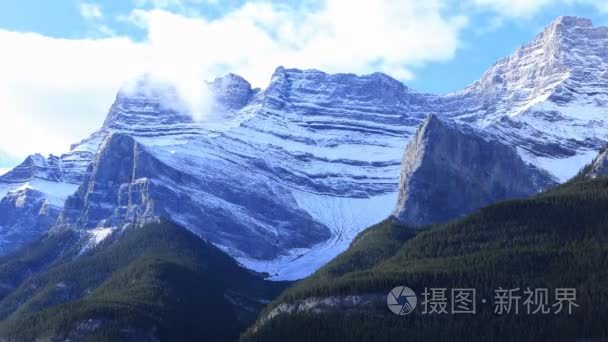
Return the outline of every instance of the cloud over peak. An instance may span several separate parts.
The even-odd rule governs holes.
[[[462,2],[447,0],[380,0],[376,1],[308,0],[287,3],[278,1],[220,2],[213,0],[134,0],[135,7],[118,14],[101,5],[103,0],[78,2],[81,18],[95,28],[90,39],[62,39],[35,33],[26,33],[0,29],[0,43],[3,48],[3,62],[0,67],[3,79],[0,83],[0,148],[17,155],[64,152],[72,142],[79,140],[100,126],[119,87],[127,81],[143,73],[152,74],[158,79],[177,84],[190,103],[205,104],[204,81],[231,72],[241,75],[257,87],[265,87],[274,69],[279,65],[300,68],[314,68],[329,72],[353,72],[363,74],[380,71],[402,80],[413,79],[417,69],[430,63],[450,60],[463,44],[463,35],[474,12],[492,13],[498,26],[506,20],[531,17],[551,4],[546,0],[469,0]],[[557,0],[564,5],[583,4],[601,10],[608,10],[604,1],[592,0]],[[202,8],[214,8],[208,14]]]
[[[205,94],[200,92],[205,80],[230,72],[240,74],[256,86],[265,87],[273,71],[279,65],[302,68],[315,68],[330,72],[365,72],[382,71],[402,79],[413,77],[412,68],[434,61],[446,60],[452,57],[459,45],[461,31],[467,22],[466,16],[445,14],[441,0],[413,1],[349,1],[341,0],[317,1],[293,6],[267,2],[249,2],[211,18],[192,14],[184,9],[200,0],[177,1],[173,0],[138,0],[142,5],[149,4],[151,8],[134,8],[125,18],[130,26],[143,31],[144,39],[136,42],[127,35],[115,34],[109,37],[85,39],[59,39],[38,34],[0,30],[0,40],[4,53],[0,71],[4,78],[0,86],[0,111],[4,117],[0,130],[0,147],[14,154],[23,155],[35,152],[58,153],[66,150],[70,143],[82,138],[101,124],[118,88],[126,81],[143,73],[155,74],[157,78],[179,84],[191,103],[202,102]],[[109,19],[98,3],[81,2],[80,11],[82,17],[103,27]],[[172,11],[176,7],[185,11]]]

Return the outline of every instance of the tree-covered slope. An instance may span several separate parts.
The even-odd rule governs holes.
[[[196,341],[204,340],[225,341],[236,340],[240,331],[244,330],[255,318],[261,308],[284,288],[285,284],[268,282],[242,268],[223,252],[184,229],[169,223],[156,223],[124,231],[120,237],[78,257],[69,251],[58,258],[50,252],[65,242],[65,236],[54,234],[2,260],[0,273],[4,279],[12,280],[0,298],[0,340],[28,341],[37,339],[52,340],[162,340]]]
[[[242,341],[315,341],[356,340],[362,341],[433,340],[577,340],[589,338],[608,338],[608,328],[605,323],[608,312],[608,178],[587,179],[580,177],[573,181],[530,199],[509,201],[490,206],[462,219],[432,227],[415,235],[411,229],[386,221],[363,232],[348,250],[312,276],[289,289],[267,308],[252,328],[242,337]],[[423,314],[421,304],[424,288],[445,288],[449,290],[455,288],[476,288],[477,314]],[[549,304],[554,304],[553,293],[556,288],[575,288],[577,296],[572,314],[527,314],[521,303],[526,299],[522,292],[527,288],[549,289],[551,295]],[[386,306],[387,295],[392,288],[400,285],[410,286],[418,295],[418,308],[408,316],[396,316]],[[519,314],[495,314],[495,289],[520,289]]]

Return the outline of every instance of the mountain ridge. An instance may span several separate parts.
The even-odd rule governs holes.
[[[0,176],[0,197],[27,185],[47,196],[60,187],[67,188],[58,199],[59,204],[72,194],[91,170],[87,169],[107,134],[118,133],[130,136],[170,169],[183,171],[198,179],[197,185],[179,190],[179,197],[186,202],[198,202],[210,207],[222,202],[229,218],[221,225],[239,227],[253,219],[255,228],[243,232],[265,232],[259,243],[274,246],[275,251],[261,260],[251,246],[235,246],[229,236],[215,241],[220,247],[249,267],[285,280],[305,276],[343,250],[360,230],[389,216],[398,195],[400,161],[408,141],[429,113],[474,126],[508,145],[517,147],[517,152],[525,162],[550,173],[559,183],[574,176],[608,140],[608,122],[604,104],[608,102],[606,59],[602,54],[606,28],[590,26],[587,20],[561,16],[532,42],[525,45],[509,57],[498,61],[479,81],[459,92],[443,95],[421,93],[382,73],[360,76],[352,74],[328,74],[320,71],[277,68],[267,88],[257,91],[243,78],[230,74],[211,83],[218,93],[213,122],[196,122],[187,112],[166,104],[177,102],[174,92],[161,84],[159,89],[131,89],[119,92],[102,127],[59,158],[68,168],[63,170],[74,182],[63,180],[36,187],[32,182],[15,182],[16,178]],[[260,198],[252,186],[258,186],[276,209],[261,213],[253,202],[237,200],[231,193]],[[327,239],[311,236],[294,245],[286,232],[305,231],[308,225],[330,233]],[[196,209],[168,215],[187,228],[196,231],[194,223],[204,217]],[[136,208],[121,208],[117,205],[121,187],[126,189],[141,186],[127,179],[125,183],[111,188],[112,207],[107,212],[131,212]],[[162,175],[149,175],[149,182],[165,182],[164,189],[171,193],[175,187]],[[110,221],[120,226],[120,219],[100,218],[91,227],[102,230]],[[231,184],[232,189],[215,186],[201,192],[200,184],[218,183]],[[555,53],[564,58],[546,66],[545,59]],[[282,213],[297,213],[298,222],[290,222]],[[18,226],[11,224],[3,230],[18,233]],[[241,179],[250,181],[246,187]]]

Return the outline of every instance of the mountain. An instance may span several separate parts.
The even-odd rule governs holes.
[[[370,341],[392,341],[404,339],[415,341],[443,340],[458,341],[482,340],[503,341],[545,341],[602,340],[608,338],[608,330],[602,318],[607,316],[608,292],[604,285],[608,280],[608,227],[608,177],[580,178],[528,199],[506,201],[481,209],[478,213],[424,230],[415,229],[387,220],[362,232],[347,250],[311,276],[290,288],[265,309],[255,325],[242,337],[240,341]],[[409,315],[401,316],[393,314],[387,306],[387,295],[396,286],[409,286],[417,296],[417,306]],[[451,313],[452,289],[474,289],[475,314]],[[548,290],[547,305],[551,311],[546,314],[532,314],[536,304],[527,312],[525,291],[529,288]],[[434,304],[428,304],[424,314],[424,289],[445,289],[447,314],[430,313]],[[569,314],[564,310],[556,313],[555,288],[576,288],[576,305]],[[519,289],[511,295],[516,298],[509,313],[496,311],[499,289]],[[442,297],[434,297],[439,304]]]
[[[374,87],[393,88],[396,96],[406,89],[402,84],[382,74],[360,77],[353,75],[329,75],[314,71],[303,72],[278,68],[269,88],[263,91],[250,90],[241,78],[231,75],[213,83],[222,85],[219,89],[231,89],[230,96],[216,95],[216,108],[232,108],[224,117],[216,117],[212,123],[194,121],[189,114],[166,107],[173,90],[151,88],[145,79],[135,88],[119,94],[101,130],[74,147],[73,151],[98,148],[77,192],[68,199],[58,222],[59,227],[94,229],[100,227],[115,229],[125,222],[167,217],[211,241],[251,268],[285,278],[301,278],[317,268],[346,246],[354,234],[367,225],[386,217],[391,212],[367,213],[360,210],[370,203],[394,203],[393,180],[380,174],[398,171],[399,162],[390,156],[400,154],[405,143],[399,133],[382,131],[389,125],[378,121],[375,115],[385,115],[390,124],[408,127],[400,123],[403,100],[388,101],[384,90],[369,94]],[[328,83],[326,93],[313,97],[307,94],[318,88],[318,82]],[[343,103],[328,104],[337,88]],[[316,245],[318,253],[302,258],[307,249]],[[351,108],[357,97],[362,98],[356,107]],[[311,97],[311,103],[302,102],[306,95]],[[234,112],[248,98],[247,105]],[[319,111],[323,103],[328,113]],[[354,112],[348,119],[346,111]]]
[[[105,340],[120,341],[199,340],[234,341],[255,318],[260,309],[285,287],[284,283],[267,281],[236,264],[233,259],[215,247],[182,228],[169,223],[162,222],[124,229],[122,238],[110,238],[98,247],[82,251],[69,241],[79,240],[71,230],[48,235],[29,246],[0,260],[0,340],[15,341],[42,340]]]
[[[54,224],[59,214],[59,208],[49,203],[44,193],[27,187],[9,193],[0,200],[0,226],[3,227],[1,241],[2,250],[3,254],[26,244],[32,240],[38,238],[47,232],[49,226]]]
[[[48,231],[50,227],[54,225],[68,196],[75,191],[84,174],[92,153],[75,151],[58,157],[52,155],[46,158],[38,154],[29,156],[19,165],[0,177],[0,255],[3,255],[38,238]]]
[[[27,187],[39,192],[28,203],[44,201],[55,204],[48,221],[36,218],[37,211],[31,208],[28,220],[2,223],[0,230],[0,254],[47,231],[56,215],[58,227],[82,230],[82,235],[95,242],[100,232],[117,230],[134,220],[143,223],[162,217],[177,223],[218,246],[248,268],[267,273],[274,279],[296,279],[305,277],[343,251],[361,230],[390,216],[398,196],[399,176],[403,151],[429,113],[471,128],[515,149],[522,160],[542,173],[547,172],[559,183],[575,175],[608,140],[606,108],[606,27],[593,27],[587,19],[561,16],[534,39],[489,69],[480,80],[461,91],[445,95],[425,94],[411,89],[387,75],[326,74],[320,71],[277,68],[266,89],[255,89],[243,78],[231,74],[208,83],[215,100],[208,117],[195,121],[172,86],[155,82],[146,76],[120,90],[101,128],[60,157],[33,157],[38,161],[20,166],[32,170],[27,178],[16,174],[0,176],[0,196],[16,197],[15,192]],[[61,177],[47,177],[48,165],[54,165]],[[456,211],[454,215],[464,214],[478,205]],[[4,212],[19,210],[9,203]]]
[[[466,125],[440,119],[435,115],[430,115],[419,128],[407,147],[402,161],[401,176],[397,206],[394,216],[400,223],[412,226],[420,226],[446,221],[472,212],[484,206],[510,198],[524,198],[556,184],[548,173],[540,171],[524,162],[513,147],[505,144],[490,135]]]
[[[497,134],[505,141],[517,147],[524,160],[549,171],[562,182],[573,176],[592,159],[604,144],[608,135],[606,121],[606,104],[608,100],[608,53],[606,49],[608,42],[608,27],[594,27],[589,19],[577,17],[559,17],[544,29],[533,41],[518,48],[511,56],[501,59],[483,75],[480,80],[461,91],[437,99],[437,113],[460,119]]]

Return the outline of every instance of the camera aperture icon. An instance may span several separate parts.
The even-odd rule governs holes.
[[[412,312],[415,308],[417,304],[417,297],[414,291],[408,287],[404,286],[397,286],[390,291],[387,296],[387,306],[394,314],[399,315],[406,315]]]

